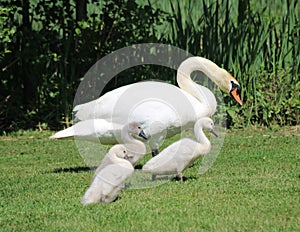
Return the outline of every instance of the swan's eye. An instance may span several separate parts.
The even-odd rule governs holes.
[[[126,152],[124,149],[123,153],[125,154]]]
[[[237,94],[240,95],[241,93],[241,88],[238,84],[233,81],[231,81],[231,91],[235,89],[237,89]]]

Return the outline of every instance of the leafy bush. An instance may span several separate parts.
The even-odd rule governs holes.
[[[96,1],[85,1],[87,8],[86,16],[79,20],[75,13],[79,3],[74,1],[21,1],[1,1],[0,9],[5,9],[9,6],[13,6],[14,11],[6,11],[9,20],[1,24],[7,31],[17,28],[11,40],[2,39],[1,44],[14,53],[6,54],[1,63],[1,90],[0,95],[2,108],[0,114],[2,121],[1,130],[12,130],[20,128],[32,128],[41,123],[48,122],[49,126],[59,126],[70,121],[74,94],[82,76],[97,60],[115,50],[132,44],[156,41],[154,25],[159,24],[165,15],[159,10],[155,10],[148,6],[137,5],[134,0],[124,0],[113,1],[107,0],[101,5]],[[116,87],[113,81],[108,88]],[[138,81],[124,79],[128,82]],[[118,85],[124,84],[118,80]]]

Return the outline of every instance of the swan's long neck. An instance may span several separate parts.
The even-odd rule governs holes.
[[[129,130],[128,126],[124,126],[121,132],[121,138],[124,144],[125,143],[134,143],[136,140],[132,138],[129,134]]]
[[[123,143],[128,143],[129,141],[129,144],[132,140],[132,139],[129,134],[128,127],[129,126],[124,126],[122,130],[121,131],[121,138]]]
[[[139,148],[143,149],[144,147],[144,146],[143,142],[139,141],[140,140],[135,139],[130,136],[128,126],[124,126],[124,127],[121,132],[121,138],[123,143],[126,144],[131,144],[135,145],[135,147],[139,150],[141,150],[137,148]],[[136,151],[134,152],[138,152],[140,151]],[[129,152],[131,152],[130,150]]]
[[[210,147],[210,142],[208,138],[206,136],[203,131],[203,127],[201,123],[202,122],[197,121],[194,127],[194,130],[196,138],[199,143],[203,145],[208,145],[206,146]]]
[[[230,91],[226,87],[228,81],[229,75],[227,71],[217,66],[216,64],[209,60],[201,57],[190,57],[181,63],[178,69],[177,74],[177,82],[180,88],[184,90],[192,95],[198,99],[198,100],[203,101],[203,95],[195,85],[190,76],[192,72],[197,71],[201,71],[224,91],[226,92]]]

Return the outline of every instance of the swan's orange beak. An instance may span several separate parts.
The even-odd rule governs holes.
[[[234,88],[231,92],[232,97],[236,100],[236,103],[237,101],[240,105],[241,106],[242,106],[242,102],[240,98],[240,96],[238,92],[238,88]]]

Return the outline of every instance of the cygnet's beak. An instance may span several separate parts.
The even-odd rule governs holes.
[[[211,129],[210,131],[214,136],[218,137],[218,135],[214,129]]]
[[[146,140],[148,139],[148,138],[144,131],[142,129],[138,135]]]
[[[131,160],[134,156],[135,155],[128,153],[130,154],[126,154],[124,157],[124,159],[125,159],[129,161],[130,161],[130,158]]]

